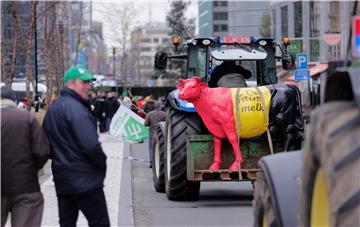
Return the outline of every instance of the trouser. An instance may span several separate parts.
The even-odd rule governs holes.
[[[148,150],[149,158],[150,166],[152,166],[152,154],[153,138],[153,134],[150,129],[149,136]]]
[[[41,192],[35,192],[31,193],[27,193],[16,195],[1,195],[1,225],[2,227],[6,224],[8,214],[11,213],[11,225],[15,227],[22,227],[20,226],[29,227],[34,227],[41,226],[42,215],[44,206],[44,201],[43,196]]]
[[[113,117],[106,117],[106,131],[109,131],[110,126],[112,118]]]
[[[58,199],[59,212],[60,224],[61,227],[76,227],[78,216],[79,210],[83,213],[87,220],[89,226],[98,226],[96,227],[105,226],[110,226],[110,223],[104,193],[102,188],[78,194],[71,194],[57,195]]]
[[[106,118],[99,118],[99,127],[100,133],[106,132],[107,131]]]

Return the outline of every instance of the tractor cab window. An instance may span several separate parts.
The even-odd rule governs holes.
[[[188,66],[187,78],[190,78],[194,76],[200,76],[203,80],[206,76],[206,50],[205,48],[197,47],[193,47],[189,49]]]
[[[258,73],[257,62],[263,60],[267,56],[266,52],[261,49],[255,49],[247,46],[231,45],[226,46],[216,46],[211,49],[210,61],[209,66],[209,75],[210,73],[209,85],[210,87],[227,86],[241,86],[239,87],[248,86],[257,86],[257,77]]]

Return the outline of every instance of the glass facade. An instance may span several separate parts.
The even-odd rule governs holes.
[[[213,2],[211,1],[206,0],[204,1],[199,1],[199,36],[210,36],[213,34],[213,30],[212,23],[213,19],[212,6]]]

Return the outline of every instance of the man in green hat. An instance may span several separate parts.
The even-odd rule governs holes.
[[[50,142],[51,148],[52,169],[58,201],[60,224],[61,227],[76,226],[79,209],[87,219],[90,226],[110,226],[106,203],[103,188],[103,184],[106,172],[106,156],[102,149],[98,136],[97,129],[96,120],[92,114],[88,94],[91,87],[90,82],[95,79],[85,68],[76,66],[69,69],[64,78],[65,88],[61,92],[60,98],[53,103],[48,110],[44,119],[43,126]]]

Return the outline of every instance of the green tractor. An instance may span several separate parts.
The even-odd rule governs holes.
[[[207,169],[213,159],[213,136],[208,132],[192,103],[181,100],[178,96],[180,90],[175,90],[168,94],[167,102],[168,108],[166,122],[160,122],[154,135],[152,152],[153,174],[154,187],[157,192],[166,192],[168,199],[173,200],[197,200],[199,196],[200,181],[249,181],[254,182],[258,171],[257,162],[262,156],[271,154],[266,133],[254,138],[241,140],[240,146],[244,159],[240,171],[233,172],[228,169],[221,169],[213,172]],[[293,60],[287,51],[288,39],[281,44],[270,38],[240,37],[229,36],[225,37],[193,38],[184,45],[187,53],[170,55],[163,52],[158,52],[155,57],[155,68],[160,69],[166,69],[168,60],[177,59],[186,59],[186,72],[184,78],[191,78],[195,76],[200,76],[202,81],[207,83],[213,87],[236,87],[240,84],[244,87],[244,83],[235,78],[220,78],[215,84],[211,75],[214,68],[224,61],[233,61],[234,65],[240,65],[251,73],[251,77],[245,80],[245,86],[260,86],[278,83],[276,65],[279,60],[283,69],[291,69],[293,65]],[[222,166],[229,166],[232,161],[232,152],[230,144],[225,142],[222,148]],[[273,153],[281,152],[284,145],[283,138],[273,141]],[[175,39],[174,44],[177,50],[178,39]],[[276,56],[276,50],[280,50],[281,56]]]

